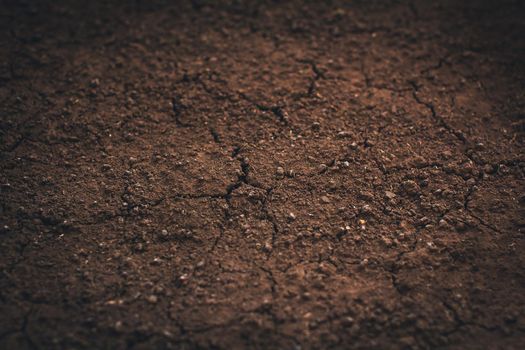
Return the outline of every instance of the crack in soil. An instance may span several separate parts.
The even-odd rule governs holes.
[[[270,106],[258,103],[255,102],[249,99],[246,95],[242,94],[240,95],[246,100],[252,103],[255,107],[261,111],[266,112],[270,112],[276,116],[279,122],[283,123],[285,126],[289,125],[288,115],[287,113],[283,108],[283,106]]]
[[[0,334],[0,341],[5,338],[11,335],[15,334],[20,333],[27,342],[30,348],[34,349],[38,349],[39,348],[28,333],[27,332],[27,327],[29,323],[29,318],[33,311],[33,306],[30,306],[29,310],[23,314],[23,315],[20,327],[16,329],[8,331],[5,332]]]
[[[409,83],[412,87],[413,91],[412,95],[416,102],[421,105],[425,106],[431,113],[432,118],[437,121],[439,125],[445,129],[454,136],[460,141],[464,144],[467,144],[468,142],[463,133],[456,130],[447,123],[443,117],[436,112],[434,104],[427,102],[423,101],[418,95],[419,87],[415,81],[409,81]],[[465,153],[466,156],[474,162],[475,162],[472,158]]]
[[[523,330],[521,319],[512,312],[523,304],[520,265],[522,187],[522,65],[517,56],[522,6],[485,3],[468,5],[385,2],[291,2],[287,4],[193,1],[188,4],[167,2],[91,5],[10,3],[7,10],[6,65],[0,65],[1,137],[8,141],[2,151],[0,220],[10,226],[0,230],[2,266],[0,302],[7,305],[0,333],[0,346],[17,342],[27,347],[86,347],[295,348],[433,348],[467,344],[491,346],[519,346]],[[126,307],[107,307],[106,298],[111,292],[121,298]],[[287,170],[283,178],[270,174],[277,159]],[[134,293],[155,297],[132,303]],[[120,168],[104,175],[105,161]],[[518,167],[499,172],[498,164]],[[55,237],[77,229],[80,234]],[[181,160],[175,167],[167,158]],[[142,159],[125,159],[130,153]],[[163,227],[179,230],[165,233]]]
[[[186,105],[185,107],[180,100],[181,98],[178,96],[173,96],[171,102],[172,106],[172,110],[175,120],[176,126],[179,127],[184,128],[188,128],[193,126],[192,124],[183,122],[181,119],[182,112],[186,109]]]
[[[317,81],[321,79],[326,79],[324,72],[320,69],[318,67],[314,60],[308,59],[300,59],[302,60],[298,60],[298,62],[306,64],[308,64],[314,74],[314,76],[310,79],[310,83],[307,90],[306,95],[307,96],[311,96],[315,93]]]

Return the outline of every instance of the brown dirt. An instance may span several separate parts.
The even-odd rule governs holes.
[[[297,349],[322,348],[462,348],[518,349],[525,341],[524,139],[525,123],[525,10],[523,1],[356,1],[352,2],[204,1],[83,1],[0,1],[0,147],[0,349],[31,348],[274,348]]]

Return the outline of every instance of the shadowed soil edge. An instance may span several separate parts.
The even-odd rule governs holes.
[[[94,2],[0,0],[0,349],[191,349],[195,348],[520,349],[525,342],[525,154],[525,9],[523,1],[128,1]]]

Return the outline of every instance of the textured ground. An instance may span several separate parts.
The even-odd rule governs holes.
[[[450,348],[519,349],[525,341],[525,85],[525,9],[522,1],[409,1],[298,2],[258,1],[130,2],[0,1],[0,348],[226,348]]]

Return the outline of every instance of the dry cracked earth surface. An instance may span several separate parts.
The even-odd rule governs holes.
[[[0,225],[0,349],[280,348],[285,349],[336,348],[418,349],[439,348],[517,349],[525,343],[525,197],[524,193],[525,69],[525,7],[523,1],[330,1],[326,2],[234,1],[132,1],[93,2],[1,0],[0,13]]]

